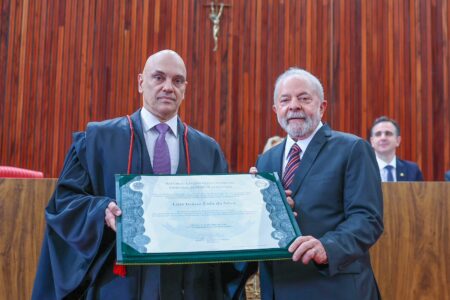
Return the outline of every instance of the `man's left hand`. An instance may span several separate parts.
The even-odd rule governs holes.
[[[301,260],[303,264],[308,264],[312,260],[318,264],[327,264],[328,260],[326,252],[321,242],[317,239],[311,236],[301,236],[296,239],[290,246],[288,250],[291,253],[293,253],[292,260],[296,262]]]

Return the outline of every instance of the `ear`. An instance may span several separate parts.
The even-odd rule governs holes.
[[[273,103],[272,109],[275,114],[277,114],[277,106],[274,104]]]
[[[143,91],[142,85],[143,83],[143,74],[138,74],[138,89],[139,93],[141,93],[142,95]]]
[[[374,141],[374,137],[372,136],[371,135],[370,140],[371,146],[374,147],[375,142]]]
[[[396,147],[399,147],[401,142],[401,136],[398,136],[396,139]]]
[[[326,110],[327,106],[327,100],[323,100],[320,105],[320,112],[321,118]]]
[[[185,85],[182,91],[182,99],[183,101],[185,97],[185,93],[188,82],[186,80]]]

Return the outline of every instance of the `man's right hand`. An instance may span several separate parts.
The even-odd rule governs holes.
[[[113,202],[113,201],[109,203],[107,208],[105,210],[105,219],[106,225],[112,229],[112,230],[116,231],[116,217],[121,215],[122,213],[120,209],[115,202]]]
[[[294,216],[297,216],[297,212],[294,211],[295,205],[295,203],[292,197],[291,198],[292,194],[292,191],[288,189],[286,191],[285,189],[286,197],[287,201],[289,205],[293,211]]]

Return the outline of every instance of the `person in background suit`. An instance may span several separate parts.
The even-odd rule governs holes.
[[[445,174],[445,181],[450,181],[450,170],[448,170]]]
[[[250,172],[277,172],[281,174],[287,197],[302,233],[290,246],[289,250],[292,254],[292,261],[260,262],[260,271],[262,300],[330,299],[338,300],[357,299],[379,299],[380,295],[370,262],[369,249],[378,239],[383,231],[383,203],[380,177],[374,153],[369,143],[353,135],[332,130],[328,125],[322,123],[321,119],[327,106],[321,83],[314,75],[302,69],[291,68],[278,77],[275,85],[273,109],[277,116],[278,122],[288,135],[283,142],[259,156],[256,165]]]
[[[263,149],[263,153],[275,146],[282,142],[283,140],[283,138],[279,136],[276,135],[269,138],[268,139]]]
[[[418,165],[413,162],[399,159],[396,155],[396,148],[399,147],[401,141],[400,128],[396,121],[385,116],[381,116],[374,121],[370,133],[370,141],[375,151],[381,177],[383,182],[408,181],[423,181],[423,175]]]
[[[74,133],[74,141],[68,153],[54,193],[45,211],[47,225],[33,291],[32,299],[193,299],[238,299],[239,270],[233,264],[203,264],[159,266],[131,265],[123,269],[115,265],[116,218],[123,213],[115,201],[116,194],[114,174],[153,174],[210,174],[227,172],[227,164],[222,151],[216,141],[182,122],[178,116],[178,110],[183,100],[187,83],[185,65],[181,57],[173,50],[164,50],[149,56],[142,73],[138,75],[138,87],[143,99],[143,107],[129,117],[121,117],[106,121],[89,123],[85,132]]]

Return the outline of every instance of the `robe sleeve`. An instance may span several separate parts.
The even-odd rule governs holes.
[[[40,295],[47,299],[46,295],[50,295],[50,291],[46,292],[44,287],[54,289],[54,296],[59,299],[71,294],[82,286],[88,286],[96,274],[91,274],[98,272],[112,248],[115,234],[105,226],[104,219],[106,207],[112,199],[107,197],[92,195],[91,178],[86,165],[86,144],[85,133],[75,133],[74,141],[66,157],[63,169],[54,193],[51,198],[45,212],[47,226],[33,293],[33,298],[38,299]],[[39,278],[44,275],[49,278]]]

